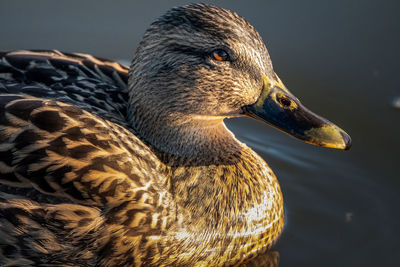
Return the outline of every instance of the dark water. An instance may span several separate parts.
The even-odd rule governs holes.
[[[400,29],[399,2],[387,0],[342,1],[299,1],[295,0],[279,1],[226,1],[215,1],[219,6],[234,10],[249,20],[260,32],[267,44],[277,73],[292,92],[298,96],[306,106],[336,123],[348,132],[353,138],[353,148],[346,152],[321,148],[302,143],[258,122],[247,119],[234,119],[227,122],[237,137],[255,149],[270,164],[280,181],[284,196],[287,215],[286,228],[275,249],[280,255],[280,266],[399,266],[397,254],[400,248],[399,213],[400,167],[400,109],[395,107],[400,95]],[[64,51],[84,52],[115,59],[129,59],[145,29],[151,21],[170,7],[187,2],[180,1],[0,1],[0,50],[31,48],[58,49]]]

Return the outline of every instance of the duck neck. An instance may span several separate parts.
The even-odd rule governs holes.
[[[182,158],[199,160],[204,163],[209,161],[211,162],[219,158],[223,155],[235,153],[241,150],[242,145],[226,127],[223,121],[224,117],[214,117],[195,115],[186,115],[170,113],[160,114],[150,112],[149,116],[144,117],[133,115],[130,119],[131,124],[138,133],[142,139],[149,143],[159,151]],[[133,114],[138,114],[134,111]]]
[[[131,97],[131,124],[141,138],[150,145],[164,164],[162,168],[166,172],[168,191],[174,198],[177,217],[174,217],[174,226],[169,233],[179,242],[181,247],[197,247],[196,251],[224,251],[235,240],[239,239],[244,242],[249,242],[254,245],[254,249],[245,253],[252,253],[277,238],[282,228],[283,222],[283,208],[282,197],[278,182],[272,172],[266,164],[258,155],[245,145],[239,142],[223,123],[223,117],[191,116],[161,110],[164,105],[160,107],[141,106],[137,98]],[[205,243],[204,236],[211,236]],[[253,241],[255,235],[260,238]]]

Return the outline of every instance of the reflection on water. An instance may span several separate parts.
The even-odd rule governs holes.
[[[400,97],[395,97],[392,103],[392,106],[395,108],[400,109]]]
[[[261,255],[242,265],[240,266],[243,267],[278,267],[279,265],[280,255],[278,251],[271,250],[262,255]]]

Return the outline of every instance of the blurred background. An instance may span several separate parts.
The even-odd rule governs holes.
[[[289,89],[310,109],[336,123],[348,132],[353,138],[353,148],[349,151],[340,151],[312,146],[298,141],[265,125],[249,119],[233,119],[226,122],[236,136],[257,151],[269,164],[278,176],[284,196],[287,219],[285,230],[274,249],[280,253],[280,266],[399,266],[397,254],[400,248],[399,213],[400,195],[400,84],[400,2],[396,0],[343,0],[327,1],[289,0],[239,1],[226,0],[222,1],[202,1],[235,11],[253,24],[260,33],[268,47],[276,71]],[[190,1],[101,1],[1,0],[0,5],[0,50],[31,49],[56,49],[67,52],[80,52],[121,61],[128,64],[143,33],[151,22],[171,7],[184,4]]]

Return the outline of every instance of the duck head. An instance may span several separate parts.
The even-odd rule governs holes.
[[[248,116],[272,125],[293,136],[309,143],[333,148],[346,149],[350,147],[350,137],[340,128],[305,108],[295,96],[289,92],[275,73],[267,50],[258,32],[243,18],[228,10],[203,4],[192,4],[182,7],[173,8],[152,24],[146,32],[136,52],[130,71],[130,95],[131,121],[134,128],[152,143],[157,143],[157,139],[172,139],[167,133],[176,134],[191,129],[189,135],[194,136],[203,129],[210,129],[217,125],[222,125],[225,117]],[[168,129],[164,131],[154,125]]]

